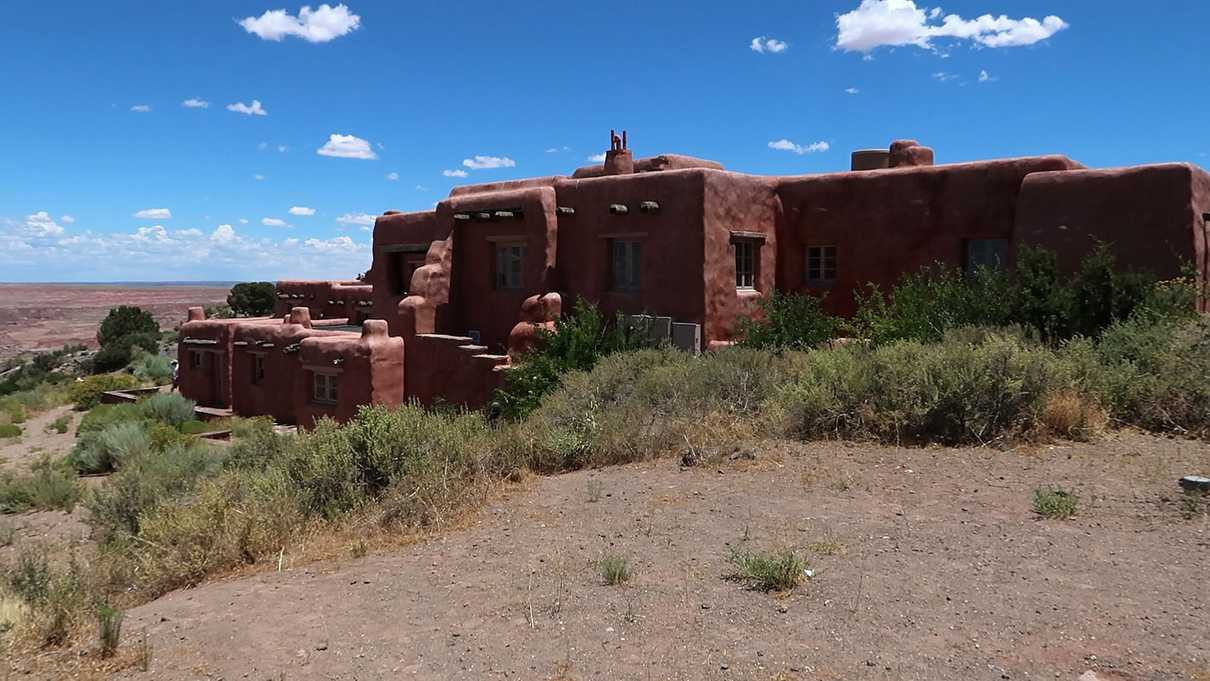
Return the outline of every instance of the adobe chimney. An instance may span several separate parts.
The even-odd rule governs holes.
[[[614,130],[610,131],[611,144],[603,165],[604,175],[634,174],[634,160],[628,147],[627,132],[623,129],[621,138],[617,136]]]

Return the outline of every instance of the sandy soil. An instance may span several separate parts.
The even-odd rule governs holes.
[[[69,343],[81,343],[94,347],[97,326],[112,307],[123,305],[135,305],[152,312],[163,328],[171,329],[183,322],[189,306],[225,303],[228,289],[220,287],[194,286],[136,286],[41,284],[0,284],[0,360],[24,351],[54,349]]]
[[[21,437],[0,439],[0,469],[23,470],[42,456],[48,454],[55,456],[66,454],[74,445],[75,431],[81,416],[72,410],[70,406],[60,406],[32,417],[20,425],[23,431]],[[46,430],[48,425],[64,414],[71,418],[68,430],[64,434]]]
[[[220,582],[170,595],[129,612],[124,630],[130,640],[145,633],[155,650],[151,672],[126,672],[135,679],[922,679],[1185,679],[1210,674],[1210,618],[1203,589],[1210,580],[1210,515],[1188,520],[1181,515],[1175,481],[1180,474],[1210,469],[1210,445],[1127,434],[1096,443],[1004,450],[903,449],[844,444],[754,445],[755,461],[729,459],[684,470],[674,459],[531,480],[492,504],[475,525],[390,553]],[[754,592],[728,579],[727,547],[795,547],[810,557],[816,576],[788,595]],[[1051,483],[1077,490],[1082,511],[1073,521],[1039,520],[1029,510],[1032,490]],[[607,553],[627,556],[638,571],[631,584],[605,587],[593,563]]]

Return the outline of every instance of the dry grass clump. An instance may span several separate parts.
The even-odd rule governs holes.
[[[1040,411],[1037,417],[1042,427],[1049,433],[1059,437],[1075,440],[1088,440],[1100,434],[1107,424],[1107,415],[1097,402],[1090,397],[1069,388],[1051,393],[1044,398]]]
[[[788,548],[774,551],[761,552],[743,551],[731,547],[726,558],[736,570],[729,576],[733,579],[747,583],[751,588],[761,591],[787,591],[796,587],[808,577],[808,562],[793,550]]]

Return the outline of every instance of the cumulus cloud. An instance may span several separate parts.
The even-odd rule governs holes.
[[[459,169],[447,169],[442,171],[442,175],[446,177],[463,178],[469,177],[466,171]]]
[[[830,147],[829,143],[825,141],[819,141],[803,145],[797,144],[787,139],[783,138],[778,140],[769,142],[767,146],[771,149],[778,150],[789,151],[799,155],[828,151]]]
[[[845,93],[852,95],[854,95],[859,94],[860,90],[858,88],[854,87],[850,87],[845,89]]]
[[[990,75],[988,71],[984,70],[980,70],[978,78],[978,82],[981,83],[993,82],[999,79],[998,77]]]
[[[775,54],[783,52],[789,47],[786,42],[769,37],[764,36],[760,36],[752,39],[749,46],[751,50],[760,53],[768,53]]]
[[[261,220],[261,225],[272,227],[289,227],[290,225],[286,222],[278,218],[266,217]]]
[[[58,236],[63,234],[64,228],[56,223],[47,211],[39,211],[26,217],[21,234],[31,238],[44,238]],[[69,222],[65,218],[63,222]]]
[[[60,217],[60,221],[66,224],[72,224],[77,220],[72,216],[66,214]]]
[[[507,167],[516,167],[516,162],[508,157],[500,157],[481,155],[477,155],[472,158],[464,159],[462,165],[473,170],[486,169],[493,169]]]
[[[246,218],[239,218],[238,221],[242,224],[248,224],[249,220]]]
[[[189,98],[191,99],[184,100],[181,105],[186,108],[197,108],[204,109],[210,106],[210,102],[197,98]]]
[[[259,100],[253,99],[250,105],[242,102],[237,102],[226,106],[226,110],[247,115],[258,116],[267,116],[268,112],[262,106]]]
[[[288,211],[291,215],[300,216],[312,216],[317,212],[314,208],[302,206],[291,206]]]
[[[589,155],[586,160],[590,162],[596,162],[600,163],[604,162],[606,158],[606,152],[601,152],[601,153]]]
[[[1047,15],[1040,21],[1031,17],[1015,19],[1002,14],[998,16],[987,14],[968,20],[956,14],[942,15],[940,8],[929,9],[917,6],[914,0],[862,0],[859,7],[836,17],[837,32],[835,48],[846,51],[867,53],[879,47],[912,46],[933,50],[932,39],[939,38],[973,41],[980,46],[995,48],[1031,45],[1049,38],[1070,25],[1055,15]]]
[[[386,175],[386,179],[389,181],[399,181],[399,174],[396,172],[391,172]]]
[[[139,104],[130,107],[130,111],[135,112],[142,113],[151,112],[151,106],[144,104]]]
[[[375,216],[365,213],[346,213],[336,218],[337,223],[347,226],[359,226],[368,227],[373,225],[376,219]]]
[[[351,135],[347,135],[332,133],[328,140],[317,152],[321,156],[367,160],[373,160],[377,158],[370,144],[367,140]]]
[[[253,174],[253,179],[257,181],[263,181],[266,177],[262,174]]]
[[[297,37],[312,43],[324,43],[346,35],[360,27],[360,17],[352,12],[343,3],[333,7],[325,3],[313,10],[308,6],[303,6],[299,11],[297,16],[289,14],[286,9],[270,10],[257,17],[245,17],[238,24],[247,31],[265,40],[280,41],[286,37]]]
[[[229,243],[237,237],[234,228],[229,224],[219,224],[210,236],[210,240],[217,243]]]
[[[172,218],[170,209],[166,208],[150,208],[140,210],[133,214],[133,217],[141,219],[163,220]]]

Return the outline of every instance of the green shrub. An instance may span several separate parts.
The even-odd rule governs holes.
[[[137,379],[129,374],[117,373],[92,375],[72,383],[68,391],[68,400],[75,405],[76,409],[81,411],[91,409],[100,403],[101,394],[108,391],[120,390],[137,387],[139,383]]]
[[[8,569],[5,575],[8,588],[19,598],[30,606],[39,606],[49,601],[52,584],[52,573],[49,560],[44,550],[34,547],[27,547],[17,553],[15,564]]]
[[[822,310],[822,298],[817,296],[785,293],[775,290],[769,295],[761,298],[758,303],[763,318],[757,320],[740,317],[739,325],[740,346],[756,349],[776,350],[812,348],[835,337],[839,326],[839,321]]]
[[[76,474],[64,460],[52,461],[47,455],[32,465],[28,474],[14,475],[10,473],[0,474],[0,513],[16,513],[32,509],[43,510],[64,510],[70,512],[80,497],[82,489]]]
[[[124,368],[132,361],[133,353],[130,345],[112,344],[107,346],[102,346],[92,358],[92,371],[99,373],[115,372]]]
[[[241,316],[267,316],[273,313],[276,300],[276,286],[271,282],[246,282],[234,285],[230,291],[227,299],[227,303],[231,310]]]
[[[162,384],[170,379],[172,372],[169,358],[159,354],[146,353],[135,357],[132,364],[133,372],[138,379],[145,382],[157,384]]]
[[[117,403],[115,404],[100,404],[85,413],[77,428],[77,435],[81,435],[98,432],[115,423],[134,421],[139,422],[144,418],[136,403]]]
[[[140,527],[140,516],[160,502],[180,496],[192,490],[198,480],[216,473],[222,464],[220,453],[205,444],[184,442],[174,444],[159,452],[147,452],[126,461],[105,483],[86,499],[85,506],[90,511],[89,521],[103,539],[110,540],[119,535],[136,535]]]
[[[0,424],[0,439],[20,437],[23,431],[21,427],[15,424],[9,424]]]
[[[103,658],[111,657],[115,654],[121,640],[121,628],[125,613],[105,603],[97,605],[98,635],[100,651]]]
[[[521,359],[516,367],[507,373],[505,386],[498,392],[497,399],[505,415],[515,419],[523,417],[538,407],[543,397],[551,392],[559,385],[560,377],[570,371],[591,369],[599,359],[612,353],[641,347],[647,343],[638,334],[628,331],[620,314],[612,322],[606,319],[595,306],[579,300],[571,314],[556,321],[554,333],[539,329],[537,347]]]
[[[16,424],[23,424],[28,416],[25,408],[19,401],[11,397],[0,399],[0,413],[6,417],[9,423]]]
[[[752,552],[730,548],[727,559],[736,569],[730,578],[747,583],[751,588],[761,591],[785,591],[795,588],[807,577],[808,566],[806,560],[791,549],[769,552]]]
[[[1034,490],[1032,505],[1034,512],[1042,517],[1050,519],[1067,519],[1073,517],[1078,510],[1079,498],[1075,493],[1058,488],[1040,489]]]
[[[146,334],[155,335],[157,343],[160,331],[158,324],[150,313],[134,306],[122,306],[111,309],[100,325],[97,334],[97,340],[100,346],[106,347],[125,337],[140,334]]]
[[[227,304],[221,304],[217,305],[208,305],[204,307],[204,314],[207,319],[226,319],[233,318],[237,316],[236,312]]]
[[[159,393],[140,401],[137,406],[140,412],[145,418],[178,427],[185,423],[195,419],[194,402],[177,393]]]
[[[71,414],[64,414],[55,419],[46,426],[46,430],[49,432],[55,432],[60,434],[64,434],[69,430],[71,422]]]
[[[990,335],[977,344],[954,341],[931,344],[903,341],[875,348],[853,347],[805,352],[797,377],[778,390],[772,410],[784,415],[788,433],[803,438],[827,437],[870,438],[891,442],[985,443],[1031,430],[1047,395],[1070,387],[1074,381],[1071,368],[1050,351],[1010,335]]]
[[[80,436],[68,458],[72,466],[82,474],[108,473],[121,467],[125,461],[141,456],[152,450],[152,442],[146,425],[140,422],[126,421],[108,425],[101,431]]]
[[[624,584],[633,577],[634,572],[628,560],[624,557],[616,555],[607,555],[597,562],[598,571],[607,585],[614,586]]]

